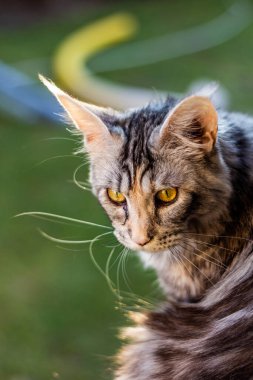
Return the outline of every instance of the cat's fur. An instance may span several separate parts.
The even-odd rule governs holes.
[[[253,376],[253,273],[252,263],[253,191],[253,120],[243,115],[219,112],[219,118],[210,100],[202,96],[190,96],[180,101],[170,98],[165,102],[125,113],[117,113],[79,102],[60,90],[51,83],[43,81],[56,96],[78,128],[84,134],[91,163],[91,179],[93,190],[112,221],[118,240],[128,247],[141,251],[140,255],[146,264],[154,267],[157,271],[160,282],[170,300],[160,311],[137,317],[140,324],[124,333],[134,341],[119,354],[120,368],[116,375],[118,380],[181,379],[247,379]],[[161,206],[155,202],[155,192],[168,187],[178,188],[178,197],[170,206]],[[113,204],[106,195],[108,187],[125,194],[128,202],[121,206]]]
[[[184,380],[188,379],[193,380],[218,379],[216,380],[241,379],[245,380],[253,378],[253,256],[252,247],[248,247],[241,253],[240,258],[231,270],[226,274],[211,288],[207,292],[201,301],[197,303],[168,303],[157,311],[146,315],[132,314],[132,318],[138,326],[126,328],[122,333],[122,337],[128,340],[129,344],[121,351],[117,358],[119,366],[116,378],[118,380]]]

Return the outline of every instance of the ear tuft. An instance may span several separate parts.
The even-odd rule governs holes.
[[[102,120],[99,116],[99,107],[93,106],[80,101],[72,97],[63,91],[59,88],[51,81],[47,79],[41,75],[39,75],[39,78],[42,82],[57,99],[62,106],[63,107],[74,124],[83,134],[85,138],[86,142],[86,146],[88,151],[93,152],[97,149],[96,147],[100,145],[100,148],[111,143],[112,141],[112,137],[108,129]]]
[[[41,82],[48,88],[50,92],[56,96],[59,94],[59,95],[64,92],[56,86],[51,80],[45,78],[42,74],[38,74],[38,76]]]
[[[160,142],[165,143],[171,133],[186,140],[190,143],[197,145],[207,151],[211,151],[216,141],[218,125],[218,115],[212,103],[207,97],[194,95],[186,98],[177,105],[167,116],[160,130]]]

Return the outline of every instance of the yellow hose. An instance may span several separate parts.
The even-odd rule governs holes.
[[[93,83],[93,76],[91,72],[87,67],[87,61],[96,53],[112,45],[123,41],[131,37],[137,31],[137,23],[134,17],[126,13],[120,13],[102,19],[82,28],[68,36],[58,48],[54,57],[53,64],[53,68],[57,78],[66,89],[70,90],[78,96],[87,98],[89,94],[88,90]]]

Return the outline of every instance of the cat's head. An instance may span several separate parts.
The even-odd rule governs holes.
[[[218,118],[215,108],[207,97],[199,96],[190,96],[179,102],[171,99],[160,105],[149,105],[144,108],[121,113],[80,102],[59,89],[52,83],[42,78],[43,82],[57,98],[74,124],[84,136],[84,145],[90,159],[90,178],[93,190],[112,222],[116,236],[120,242],[131,249],[152,252],[166,251],[170,247],[180,244],[185,233],[194,231],[217,222],[222,214],[227,198],[228,186],[224,176],[224,171],[216,145]]]

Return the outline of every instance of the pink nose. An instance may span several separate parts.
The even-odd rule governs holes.
[[[143,246],[150,242],[151,238],[147,236],[142,236],[144,237],[139,237],[132,240],[137,244],[141,246]]]

